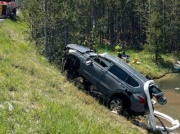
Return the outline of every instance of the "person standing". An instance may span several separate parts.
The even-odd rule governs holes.
[[[120,58],[122,58],[122,46],[120,46],[120,42],[119,44],[115,46],[115,50],[117,51],[117,56]]]

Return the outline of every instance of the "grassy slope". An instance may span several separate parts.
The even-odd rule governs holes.
[[[103,106],[102,106],[90,96],[79,90],[71,83],[67,81],[65,77],[61,76],[59,70],[49,64],[45,58],[37,54],[34,46],[24,38],[26,25],[20,17],[15,21],[7,20],[0,24],[0,95],[0,133],[59,133],[98,134],[102,133],[103,134],[136,133],[143,133],[145,131],[134,126],[128,121],[122,117],[113,114]]]

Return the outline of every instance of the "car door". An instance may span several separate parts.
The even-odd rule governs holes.
[[[83,70],[84,71],[83,74],[84,77],[95,86],[97,85],[97,84],[105,73],[107,72],[107,65],[103,62],[101,57],[94,57],[92,58],[87,60],[85,64],[85,66]]]
[[[101,90],[101,92],[107,96],[110,96],[108,95],[113,94],[113,92],[121,92],[126,90],[127,88],[126,86],[122,81],[126,79],[128,75],[118,67],[114,64],[107,72],[102,78],[100,82],[98,83],[97,88]],[[120,76],[123,79],[119,79]]]

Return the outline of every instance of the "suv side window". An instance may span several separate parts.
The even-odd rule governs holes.
[[[113,66],[109,69],[109,71],[120,79],[124,81],[126,81],[127,77],[128,79],[128,74],[123,70],[117,66],[115,65]]]
[[[132,86],[134,87],[138,87],[139,85],[138,81],[137,83],[129,74],[128,80],[127,78],[126,83],[127,83]]]
[[[136,87],[140,85],[127,73],[119,67],[115,65],[113,66],[108,70],[117,77],[125,82],[130,85],[134,87]]]
[[[111,64],[111,62],[101,57],[93,57],[94,61],[95,61],[99,64],[104,67],[109,67]]]

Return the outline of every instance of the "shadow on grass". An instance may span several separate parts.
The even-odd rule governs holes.
[[[24,21],[23,17],[20,17],[19,13],[17,16],[10,18],[12,22],[16,22],[14,23],[19,22],[24,22]]]
[[[17,15],[16,17],[12,17],[11,20],[11,21],[16,22],[17,22],[19,17]]]
[[[173,63],[169,61],[164,60],[161,56],[160,58],[159,56],[157,65],[162,68],[167,69],[172,69],[173,65]],[[156,63],[155,60],[154,62]]]
[[[160,66],[164,68],[172,68],[173,67],[173,63],[169,61],[165,61],[163,58],[161,61],[160,59]]]

